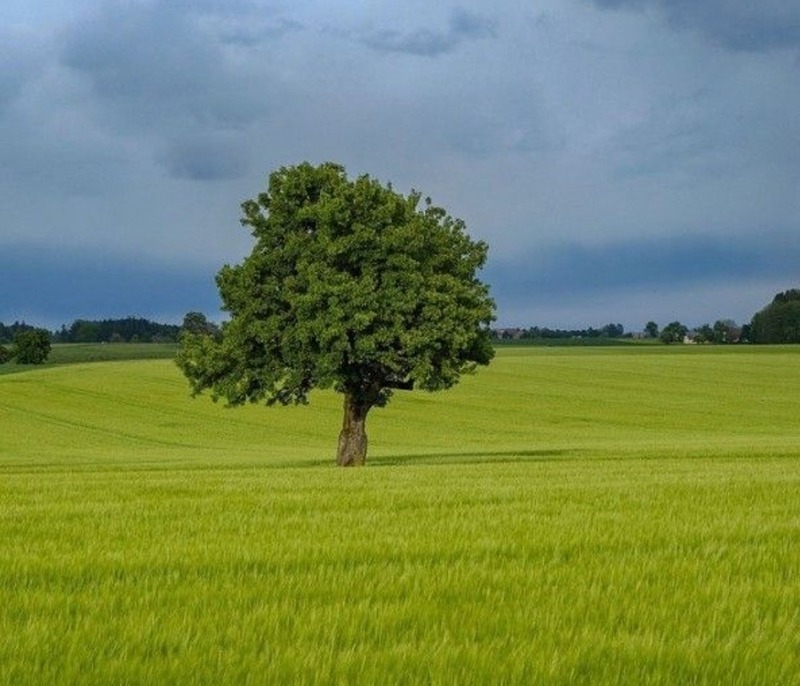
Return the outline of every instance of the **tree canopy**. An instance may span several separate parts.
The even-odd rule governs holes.
[[[756,343],[800,343],[800,289],[791,289],[775,295],[772,302],[753,316],[750,328],[750,336],[752,341]]]
[[[69,327],[63,326],[56,334],[56,341],[72,343],[105,342],[176,342],[181,329],[178,325],[160,324],[143,318],[131,317],[126,318],[97,320],[75,319]]]
[[[18,364],[43,364],[47,359],[51,350],[51,342],[49,332],[43,329],[32,329],[18,332],[14,338],[14,343],[11,355]]]
[[[366,458],[365,418],[372,407],[385,405],[396,389],[438,391],[455,385],[462,374],[489,363],[493,355],[489,326],[495,314],[488,287],[476,277],[486,260],[488,246],[467,236],[465,224],[414,191],[404,196],[366,175],[350,180],[342,166],[330,162],[315,166],[305,163],[272,172],[267,191],[243,203],[243,225],[249,228],[256,241],[251,254],[241,264],[223,267],[216,278],[224,308],[230,315],[218,340],[208,334],[185,332],[177,359],[195,394],[207,390],[234,406],[248,402],[305,403],[312,388],[332,388],[344,395],[344,421],[336,460],[341,465],[363,464]]]
[[[181,328],[182,332],[194,334],[201,334],[215,336],[219,336],[219,327],[214,323],[209,321],[203,313],[195,311],[189,311],[184,317]]]
[[[665,326],[661,332],[660,339],[663,343],[669,344],[682,342],[688,331],[687,327],[678,321],[674,321]]]
[[[659,337],[659,328],[657,323],[651,320],[646,323],[644,330],[648,337],[653,339]]]
[[[0,343],[12,343],[17,334],[24,331],[31,331],[37,328],[24,322],[15,321],[12,325],[6,325],[0,322]]]

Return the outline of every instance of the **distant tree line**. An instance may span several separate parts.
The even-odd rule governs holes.
[[[567,339],[580,339],[621,338],[626,335],[622,324],[616,324],[610,323],[598,329],[591,327],[584,329],[553,329],[535,326],[528,328],[502,328],[493,330],[493,337],[497,340],[533,340],[542,339],[546,340]]]
[[[80,319],[74,320],[69,326],[65,325],[55,332],[50,332],[51,340],[56,343],[72,343],[153,342],[177,342],[182,326],[157,323],[143,318],[127,317],[129,318],[96,320]],[[0,322],[0,344],[8,344],[13,342],[18,333],[42,330],[24,322],[17,321],[10,325],[6,325]],[[194,315],[205,318],[198,313],[191,313],[187,316]]]
[[[15,321],[12,325],[6,325],[0,322],[0,344],[5,344],[12,343],[16,335],[21,332],[35,330],[33,329],[37,328],[24,322]]]
[[[129,318],[96,320],[76,319],[68,328],[65,324],[54,335],[54,341],[60,343],[110,343],[125,342],[154,343],[177,342],[181,329],[179,325],[161,324],[143,318],[127,317]]]
[[[0,364],[13,360],[19,363],[43,363],[49,354],[51,343],[100,343],[133,342],[150,343],[177,342],[182,332],[211,334],[215,338],[220,335],[220,328],[198,312],[190,312],[185,315],[182,325],[162,324],[145,319],[132,317],[98,320],[77,319],[69,326],[64,325],[55,333],[18,321],[10,325],[0,322]],[[655,321],[646,322],[641,337],[656,339],[668,344],[689,341],[694,343],[709,344],[753,343],[760,344],[800,343],[800,289],[791,289],[775,295],[771,303],[755,314],[750,323],[739,326],[730,319],[717,320],[714,324],[704,324],[692,330],[678,321],[671,322],[661,329]],[[492,333],[495,341],[512,340],[606,339],[631,338],[634,334],[625,332],[621,324],[610,323],[600,328],[572,329],[555,329],[540,327],[494,329]]]
[[[732,319],[716,320],[713,326],[706,323],[695,329],[691,330],[685,325],[678,321],[670,322],[660,332],[657,323],[651,321],[646,324],[644,329],[645,337],[659,339],[666,344],[688,342],[700,344],[724,344],[749,342],[749,325],[739,326]]]
[[[697,344],[731,344],[746,343],[765,344],[800,343],[800,289],[791,289],[775,295],[772,302],[754,315],[749,323],[740,326],[730,319],[719,319],[712,324],[706,323],[692,329],[678,321],[669,322],[662,329],[655,321],[648,321],[640,334],[625,333],[622,324],[609,324],[598,329],[590,327],[585,329],[553,329],[535,326],[527,328],[500,328],[492,330],[495,341],[524,340],[536,340],[624,338],[639,337],[659,340],[666,344],[689,342]]]
[[[84,319],[75,320],[70,326],[62,325],[59,331],[53,332],[17,321],[10,325],[0,324],[0,364],[14,361],[19,364],[42,364],[48,359],[52,343],[170,343],[177,342],[182,332],[203,333],[218,337],[220,332],[219,327],[206,319],[204,314],[197,312],[188,312],[184,318],[182,325],[162,324],[142,318],[131,317],[119,319],[90,320]]]
[[[800,343],[800,289],[791,289],[775,295],[771,303],[755,314],[749,323],[739,326],[730,319],[717,320],[713,325],[705,324],[692,330],[677,321],[669,324],[659,332],[657,323],[650,321],[645,326],[645,336],[652,338],[658,338],[665,343],[674,343],[688,340],[693,343],[727,344],[736,343],[775,344]]]

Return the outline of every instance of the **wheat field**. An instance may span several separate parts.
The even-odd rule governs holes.
[[[332,466],[342,402],[334,393],[318,392],[306,408],[226,408],[190,395],[171,360],[122,360],[61,365],[0,375],[0,667],[0,684],[206,683],[395,684],[507,683],[768,684],[797,682],[800,663],[800,350],[789,347],[678,348],[629,346],[617,348],[501,348],[493,364],[444,394],[402,393],[369,417],[370,455],[365,469],[343,470]]]

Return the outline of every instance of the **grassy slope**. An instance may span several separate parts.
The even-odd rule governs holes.
[[[119,360],[162,359],[174,358],[176,350],[176,344],[164,343],[117,343],[113,344],[91,343],[53,345],[46,364],[35,369],[49,368],[66,364]],[[32,371],[32,366],[7,363],[0,365],[0,375]]]
[[[726,454],[733,450],[755,453],[795,451],[800,440],[800,392],[800,348],[634,348],[566,349],[505,348],[490,368],[463,380],[460,386],[446,394],[398,393],[388,408],[374,410],[369,419],[372,464],[428,461],[567,456],[583,457],[631,454],[639,457]],[[7,463],[129,463],[265,464],[273,467],[287,461],[329,465],[341,419],[340,398],[331,393],[317,393],[308,407],[267,409],[255,406],[231,410],[202,398],[190,399],[185,381],[170,360],[59,366],[0,378],[0,408],[9,419],[9,428],[0,435],[0,459]]]
[[[639,682],[787,683],[800,669],[800,503],[797,496],[800,479],[800,351],[792,348],[642,349],[502,349],[495,363],[448,394],[399,394],[389,407],[370,416],[371,468],[346,472],[331,467],[341,408],[338,397],[319,393],[310,407],[229,410],[186,395],[186,385],[169,361],[121,362],[37,370],[0,378],[0,635],[0,682],[41,683],[308,681],[473,682]]]

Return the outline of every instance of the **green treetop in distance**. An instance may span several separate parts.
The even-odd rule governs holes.
[[[15,336],[13,348],[11,354],[18,364],[31,364],[36,365],[45,363],[51,351],[50,335],[48,331],[43,329],[20,330]]]
[[[684,325],[677,321],[674,321],[665,326],[660,335],[660,340],[664,343],[669,344],[682,342],[688,331],[688,328]]]
[[[251,254],[240,265],[224,266],[216,277],[224,308],[230,315],[219,338],[190,332],[183,335],[177,361],[196,394],[206,390],[236,406],[247,402],[304,403],[313,388],[332,388],[344,395],[344,420],[338,443],[337,464],[344,466],[365,464],[367,450],[366,417],[372,407],[385,405],[395,389],[436,391],[454,386],[462,374],[489,363],[493,355],[489,326],[495,315],[488,287],[476,277],[487,256],[487,244],[469,239],[463,222],[414,192],[405,197],[366,175],[350,180],[340,164],[302,165],[281,168],[270,175],[267,192],[243,203],[243,223],[257,240]]]
[[[753,316],[751,324],[751,335],[754,342],[759,343],[800,343],[800,289],[792,289],[776,294],[772,302]]]

